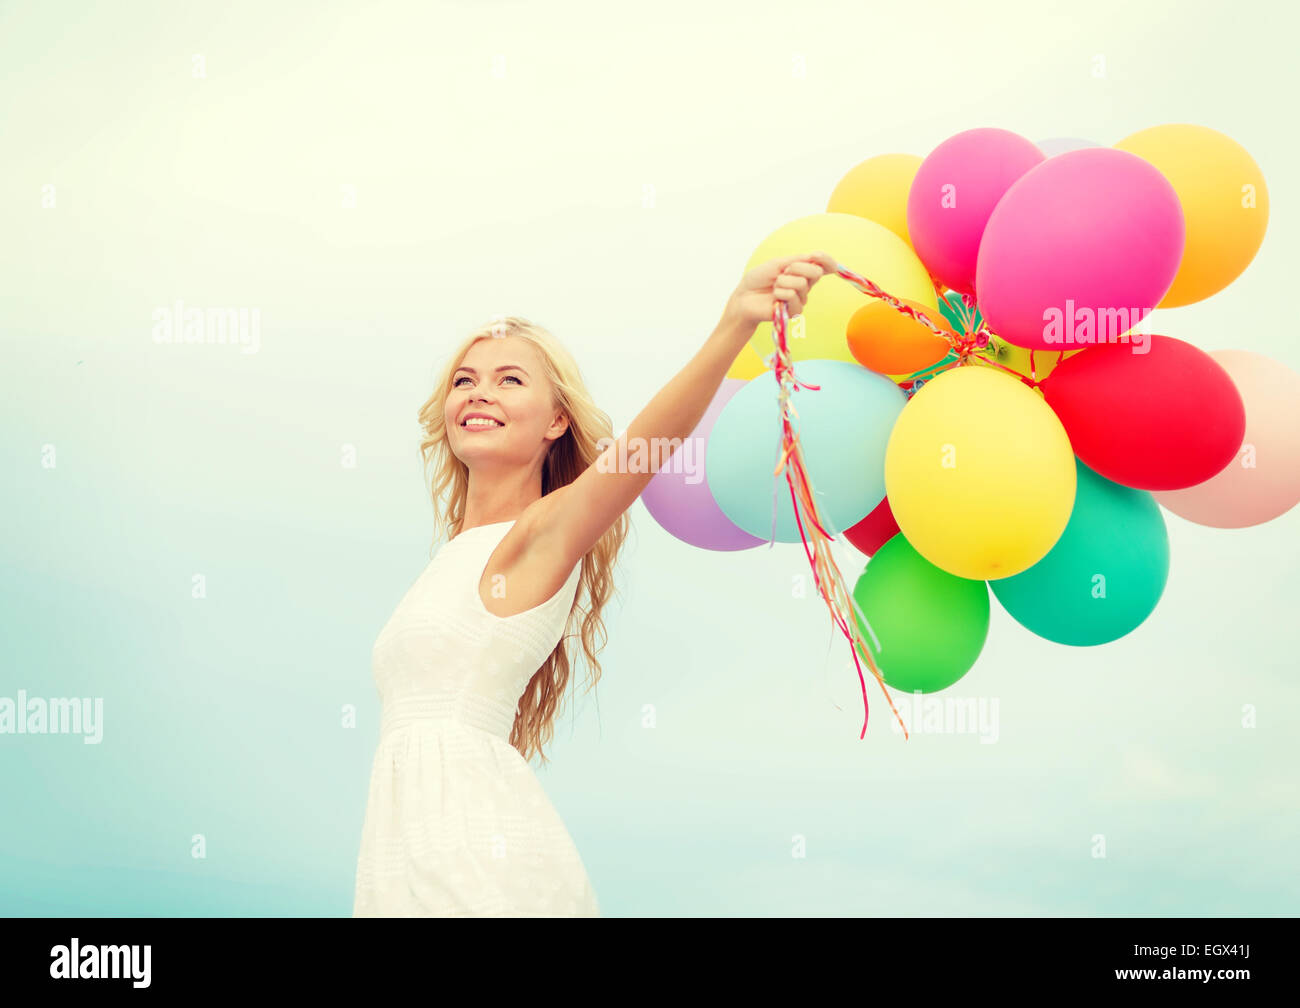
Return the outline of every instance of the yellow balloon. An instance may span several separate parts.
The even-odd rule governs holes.
[[[747,381],[769,370],[763,360],[751,344],[746,344],[742,349],[728,371],[726,377],[739,379]]]
[[[960,366],[944,372],[921,388],[908,402],[892,429],[885,456],[886,494],[899,529],[921,555],[946,572],[969,579],[992,580],[1016,575],[1041,560],[1058,541],[1070,518],[1076,491],[1076,466],[1070,441],[1058,418],[1041,396],[1013,376],[988,367]]]
[[[825,251],[841,265],[879,286],[882,290],[901,299],[909,299],[937,312],[936,290],[926,270],[909,246],[885,226],[858,216],[840,213],[806,215],[786,223],[763,240],[745,266],[745,271],[771,259]],[[792,360],[827,359],[857,363],[847,345],[847,325],[856,310],[873,300],[838,276],[825,276],[811,290],[802,315],[789,323],[787,335]],[[774,348],[771,322],[760,323],[750,343],[761,357],[770,356]]]
[[[907,223],[907,205],[912,183],[923,160],[920,156],[908,154],[886,154],[870,158],[851,169],[837,184],[827,205],[827,212],[852,214],[880,223],[895,233],[911,247],[911,241]]]
[[[1183,256],[1172,286],[1157,308],[1172,308],[1198,302],[1222,290],[1242,273],[1260,248],[1267,227],[1269,204],[1267,188],[1260,168],[1247,151],[1228,136],[1206,127],[1192,124],[1169,124],[1141,130],[1113,146],[1140,156],[1156,167],[1171,183],[1182,205],[1186,230]]]

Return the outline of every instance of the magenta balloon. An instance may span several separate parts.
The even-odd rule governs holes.
[[[990,329],[1012,344],[1031,349],[1069,350],[1095,342],[1110,342],[1148,314],[1161,301],[1177,273],[1184,246],[1184,221],[1178,197],[1165,176],[1149,162],[1126,151],[1103,147],[1071,151],[1048,159],[1013,184],[990,216],[979,251],[976,284],[980,309]]]
[[[736,551],[767,544],[765,540],[754,537],[731,522],[719,508],[707,483],[705,464],[708,437],[723,408],[735,392],[747,383],[741,379],[725,378],[701,421],[690,437],[696,441],[693,445],[683,445],[650,481],[641,495],[641,499],[652,516],[666,531],[687,544],[714,551]],[[694,455],[676,460],[689,446]]]
[[[908,197],[907,216],[908,228],[914,250],[932,276],[959,293],[972,294],[975,290],[978,251],[984,230],[994,208],[1014,182],[1045,159],[1043,153],[1032,142],[1012,132],[994,128],[979,128],[962,132],[944,141],[923,161],[913,181]]]

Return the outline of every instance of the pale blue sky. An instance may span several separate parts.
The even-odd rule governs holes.
[[[950,134],[980,125],[1109,143],[1160,122],[1198,122],[1232,135],[1261,163],[1274,202],[1266,243],[1242,278],[1208,302],[1154,315],[1152,327],[1209,349],[1245,347],[1300,369],[1288,308],[1297,244],[1297,140],[1277,105],[1298,83],[1282,7],[1254,1],[1233,4],[929,5],[666,3],[642,10],[594,3],[119,3],[72,14],[66,5],[0,3],[0,333],[6,353],[0,457],[8,477],[0,693],[104,697],[106,739],[0,737],[0,890],[0,913],[347,914],[379,712],[368,661],[375,635],[428,557],[431,512],[421,485],[415,415],[453,343],[494,312],[521,314],[547,326],[575,352],[593,392],[620,430],[705,340],[753,247],[787,219],[821,211],[838,178],[867,156],[898,151],[925,154]],[[808,564],[797,544],[712,555],[673,540],[636,504],[598,690],[565,715],[542,779],[575,838],[607,915],[1294,914],[1300,906],[1295,874],[1297,511],[1255,530],[1207,530],[1169,514],[1170,585],[1154,615],[1128,638],[1091,650],[1060,647],[1024,632],[994,601],[987,648],[951,695],[998,701],[998,736],[896,734],[874,681],[867,739],[848,650],[816,595],[791,597]],[[260,309],[260,351],[154,344],[151,313],[175,302]],[[851,584],[864,561],[847,545],[836,555]],[[342,705],[358,705],[358,728],[337,727]],[[191,858],[192,835],[205,835],[207,859]],[[194,574],[206,576],[207,598],[190,597]]]

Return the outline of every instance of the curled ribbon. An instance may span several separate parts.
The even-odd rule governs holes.
[[[907,737],[909,732],[889,694],[881,674],[851,614],[856,614],[872,636],[879,650],[880,644],[832,558],[829,543],[834,539],[818,509],[793,420],[799,416],[789,397],[796,387],[819,391],[820,386],[805,384],[796,378],[787,340],[788,313],[785,301],[777,301],[773,309],[773,370],[778,383],[782,430],[782,452],[773,476],[785,473],[796,521],[818,592],[829,608],[834,623],[850,641],[862,691],[864,718],[860,739],[865,737],[869,715],[866,685],[859,656],[865,659]],[[937,326],[930,318],[876,286],[873,282],[837,264],[833,273],[870,297],[883,300],[899,312],[919,322],[946,341],[957,356],[955,360],[945,359],[913,376],[913,391],[948,368],[966,365],[970,355],[986,348],[994,334],[982,326],[974,331],[975,298],[965,294],[959,314],[964,331],[956,337]],[[1031,351],[1029,377],[987,358],[983,362],[1011,373],[1030,386],[1039,385]],[[942,291],[936,283],[935,290],[942,297]],[[773,500],[773,529],[776,516]]]

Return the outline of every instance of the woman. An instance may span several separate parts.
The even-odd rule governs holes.
[[[597,441],[612,432],[608,418],[593,405],[571,356],[544,330],[516,317],[471,333],[421,412],[424,462],[436,464],[432,491],[440,525],[453,533],[396,608],[374,645],[373,670],[383,709],[383,726],[372,769],[356,877],[354,916],[599,916],[598,902],[582,860],[528,761],[546,743],[570,674],[566,630],[581,610],[581,645],[598,681],[594,641],[612,585],[612,567],[627,530],[626,510],[641,494],[654,472],[618,472],[615,460],[628,457],[626,449],[691,436],[737,355],[781,300],[792,318],[801,313],[811,286],[835,265],[825,253],[771,260],[745,273],[706,344],[640,413],[617,443],[598,454]],[[580,583],[588,604],[579,610]]]

